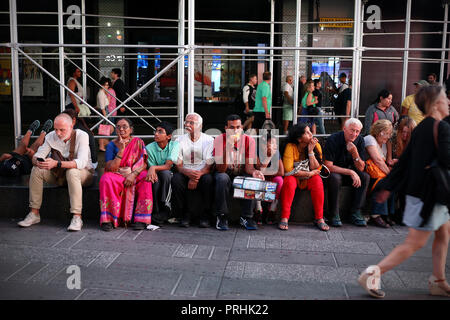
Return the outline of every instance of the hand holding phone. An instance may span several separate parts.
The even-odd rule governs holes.
[[[38,160],[36,161],[42,162],[46,161],[42,158],[38,158],[40,157],[36,158]]]

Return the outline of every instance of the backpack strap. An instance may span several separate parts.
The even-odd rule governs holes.
[[[69,158],[69,161],[72,161],[74,158],[74,154],[76,139],[76,130],[75,128],[72,132],[70,140]]]

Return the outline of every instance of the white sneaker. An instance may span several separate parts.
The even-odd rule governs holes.
[[[71,221],[71,223],[69,227],[66,229],[69,231],[80,231],[83,225],[83,222],[80,216],[76,215],[74,215]]]
[[[35,214],[31,212],[29,212],[25,219],[19,222],[18,223],[19,226],[24,227],[29,227],[34,224],[40,223],[40,216]]]

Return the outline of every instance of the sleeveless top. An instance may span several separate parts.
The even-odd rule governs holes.
[[[83,95],[83,88],[82,86],[75,78],[71,77],[68,79],[67,86],[69,86],[69,81],[74,80],[76,84],[76,86],[74,90],[73,90],[76,94],[82,98],[84,98]],[[65,104],[66,106],[72,103],[72,101],[69,94],[69,91],[66,90],[66,95]],[[78,104],[82,103],[81,102],[76,96],[75,98]]]

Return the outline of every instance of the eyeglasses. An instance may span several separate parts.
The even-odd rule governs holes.
[[[194,125],[197,123],[198,123],[198,121],[185,121],[184,124],[187,125],[185,124]]]
[[[383,131],[380,133],[382,136],[387,136],[388,138],[392,137],[392,132],[388,133],[387,133]]]
[[[116,126],[117,129],[120,130],[122,129],[125,130],[130,128],[131,127],[125,125],[123,126]]]

